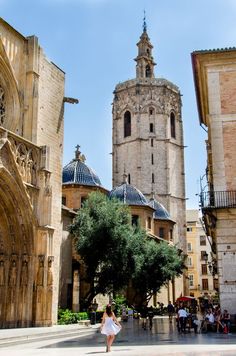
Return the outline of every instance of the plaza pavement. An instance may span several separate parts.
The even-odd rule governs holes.
[[[178,334],[174,324],[171,325],[166,318],[155,318],[153,329],[144,331],[138,321],[129,320],[128,323],[122,323],[123,327],[121,332],[116,339],[112,351],[109,355],[120,356],[208,356],[236,356],[236,334],[228,335],[212,333],[206,334]],[[75,325],[61,326],[59,325],[48,328],[38,328],[16,329],[0,330],[0,355],[13,356],[36,356],[40,355],[49,356],[81,356],[90,355],[95,356],[106,355],[105,348],[104,338],[100,333],[98,329],[99,325],[88,327]]]

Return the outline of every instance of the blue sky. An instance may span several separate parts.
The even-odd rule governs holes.
[[[154,47],[154,57],[157,64],[155,71],[156,77],[163,77],[171,81],[179,87],[182,94],[185,145],[186,193],[188,208],[198,208],[198,198],[194,195],[199,192],[199,176],[203,174],[206,165],[205,144],[206,134],[199,125],[193,81],[190,53],[195,50],[231,47],[236,46],[236,0],[123,0],[0,0],[0,16],[25,36],[36,35],[48,58],[54,62],[66,72],[66,86],[65,95],[80,99],[80,103],[76,105],[66,104],[65,119],[64,164],[68,163],[74,156],[75,145],[79,144],[87,159],[86,163],[97,172],[105,188],[111,189],[112,167],[111,163],[112,139],[112,109],[113,91],[117,83],[135,77],[135,64],[133,60],[137,54],[136,44],[142,32],[143,11],[145,7],[148,34]]]

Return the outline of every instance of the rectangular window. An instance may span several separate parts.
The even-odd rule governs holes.
[[[151,229],[151,219],[152,218],[148,217],[148,229]]]
[[[187,243],[187,251],[190,252],[192,251],[192,244],[191,243]]]
[[[204,290],[208,290],[208,279],[202,279],[202,289]]]
[[[187,227],[187,232],[192,232],[192,228],[191,227]]]
[[[151,147],[153,147],[153,139],[151,139]]]
[[[205,235],[201,235],[200,238],[200,245],[202,246],[206,246],[206,236]]]
[[[154,131],[154,127],[153,123],[150,123],[150,132],[153,133]]]
[[[206,252],[207,251],[201,251],[201,260],[205,260]]]
[[[62,205],[65,205],[66,207],[66,197],[64,196],[62,196]]]
[[[207,264],[202,264],[201,267],[202,274],[205,275],[207,274]]]
[[[152,183],[155,183],[155,180],[154,173],[152,173]]]
[[[159,237],[163,238],[164,240],[165,235],[163,226],[162,228],[161,226],[159,229]]]
[[[151,155],[151,163],[153,166],[154,162],[154,157],[152,153]]]
[[[194,276],[192,275],[187,276],[189,277],[189,287],[193,287],[194,285]]]
[[[187,257],[187,262],[188,266],[192,266],[192,258],[191,257]]]
[[[174,230],[170,229],[170,239],[172,242],[173,238],[173,231]]]

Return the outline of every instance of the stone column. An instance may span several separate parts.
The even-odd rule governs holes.
[[[73,277],[73,295],[72,308],[73,312],[79,312],[80,307],[79,302],[79,291],[80,285],[79,276],[79,272],[78,270],[74,270]]]

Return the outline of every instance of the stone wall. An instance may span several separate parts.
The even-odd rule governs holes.
[[[175,241],[182,240],[181,247],[185,248],[185,187],[184,164],[183,141],[183,130],[181,116],[181,103],[180,94],[177,87],[171,83],[161,79],[155,79],[142,79],[131,80],[118,85],[115,90],[115,94],[113,104],[113,187],[121,184],[124,171],[130,175],[131,184],[137,187],[149,199],[153,190],[157,199],[164,204],[173,219],[176,220],[179,227],[175,228]],[[124,137],[124,115],[127,110],[131,112],[131,136]],[[171,138],[170,127],[170,115],[172,111],[175,115],[176,133],[176,138]],[[153,132],[150,132],[150,123],[153,123]]]
[[[20,34],[2,19],[0,19],[0,87],[5,96],[1,99],[5,116],[1,116],[2,136],[2,146],[10,147],[7,152],[8,160],[3,166],[1,172],[3,182],[8,162],[12,162],[10,172],[17,189],[17,185],[22,185],[26,191],[27,203],[19,199],[15,205],[22,209],[24,216],[33,208],[33,217],[29,213],[27,218],[31,218],[31,228],[33,232],[30,237],[33,241],[27,254],[31,256],[29,260],[24,259],[24,265],[29,262],[30,270],[30,278],[27,284],[29,291],[28,297],[29,313],[26,320],[16,320],[20,301],[15,305],[16,313],[9,316],[9,321],[7,325],[13,326],[20,325],[50,325],[57,321],[60,246],[62,238],[61,213],[61,184],[63,141],[63,107],[65,74],[57,66],[47,60],[38,43],[37,37],[33,36],[26,38]],[[12,247],[13,254],[25,254],[24,240],[20,240],[21,244]],[[12,224],[16,229],[18,216],[16,210]],[[10,239],[10,230],[5,236],[5,244]],[[0,189],[4,190],[4,183],[2,183]],[[4,222],[0,221],[0,231]],[[9,191],[9,200],[13,192]],[[17,288],[21,286],[17,284]]]

